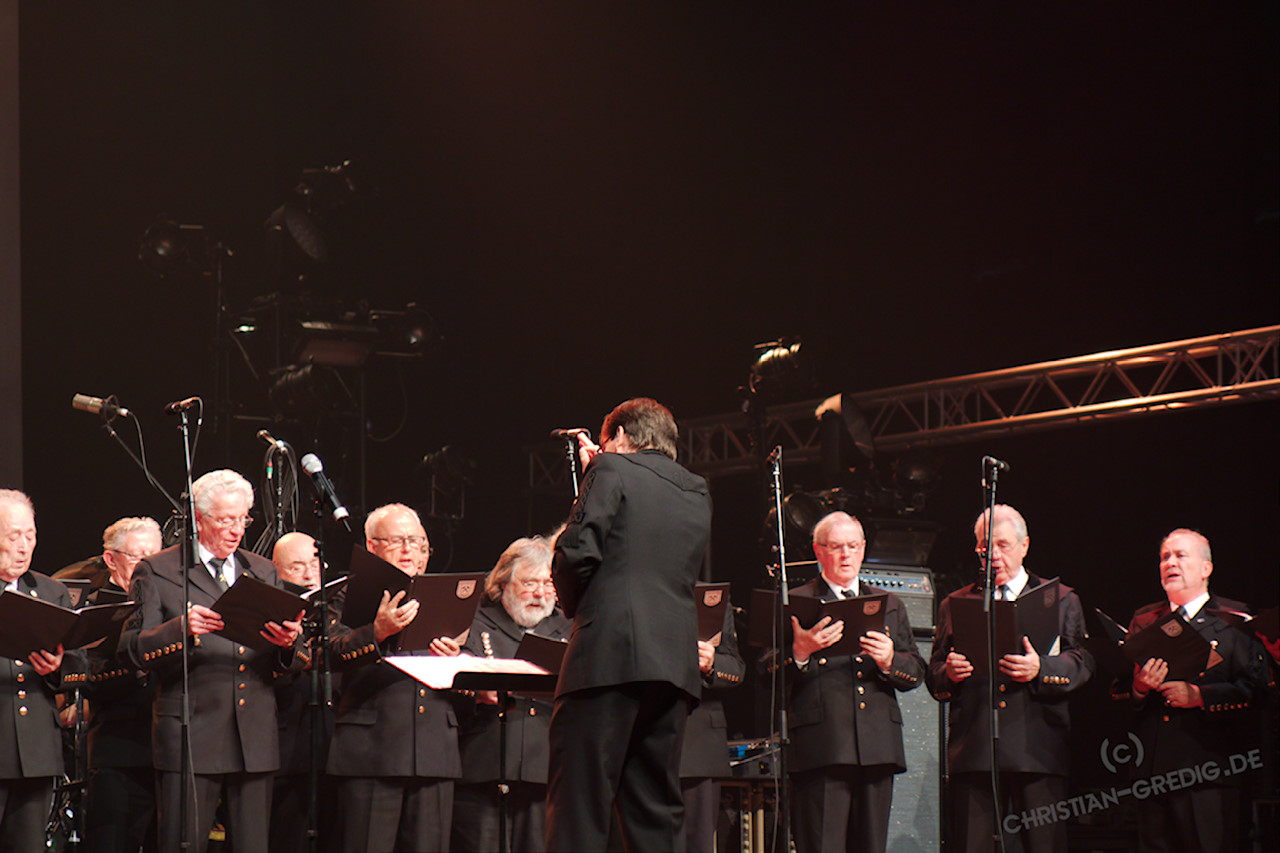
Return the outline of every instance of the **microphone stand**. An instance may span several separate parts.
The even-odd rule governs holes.
[[[183,608],[179,617],[182,631],[181,655],[182,701],[180,724],[180,850],[190,850],[188,827],[192,819],[189,801],[194,775],[191,752],[190,735],[191,714],[189,684],[192,637],[189,632],[188,615],[191,606],[190,593],[190,572],[196,561],[196,544],[198,537],[194,519],[195,511],[193,500],[192,451],[190,436],[189,409],[182,408],[180,429],[183,440],[186,486],[183,505],[179,511],[183,532],[181,539],[181,564],[183,568]]]
[[[999,749],[998,681],[999,675],[997,652],[995,644],[995,611],[993,605],[994,575],[992,567],[993,534],[999,466],[989,462],[985,456],[982,462],[982,485],[986,498],[985,542],[982,560],[983,566],[982,591],[987,642],[988,690],[990,725],[991,786],[993,798],[993,837],[994,849],[1003,852],[1005,848],[1001,824],[1002,802],[1000,798],[999,771],[998,761]]]
[[[310,662],[310,755],[308,804],[308,849],[313,853],[318,852],[320,839],[319,822],[319,786],[321,770],[319,764],[324,744],[325,713],[332,705],[332,683],[329,652],[329,620],[326,585],[329,581],[324,553],[325,497],[317,488],[314,509],[316,520],[315,546],[320,565],[320,586],[313,599],[315,603],[316,623],[311,639],[313,644]]]
[[[775,825],[782,840],[783,850],[790,849],[789,792],[790,788],[787,775],[785,746],[789,743],[789,727],[786,703],[786,672],[787,652],[783,645],[786,634],[786,613],[789,602],[784,521],[782,501],[782,448],[779,444],[768,457],[771,477],[771,489],[776,522],[775,528],[777,564],[769,570],[775,582],[775,611],[773,615],[774,636],[777,652],[774,674],[774,694],[778,703],[778,729],[776,744],[778,759],[775,789],[778,814]],[[772,849],[778,849],[775,841]]]

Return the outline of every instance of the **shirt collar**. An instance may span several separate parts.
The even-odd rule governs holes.
[[[1188,621],[1195,617],[1201,609],[1207,602],[1210,594],[1206,592],[1184,604],[1182,606]],[[1177,606],[1171,604],[1171,609],[1177,610]]]
[[[201,542],[197,541],[198,556],[201,563],[209,568],[210,562],[214,557],[214,554]],[[226,558],[233,568],[237,566],[234,553]]]
[[[1014,600],[1019,597],[1029,581],[1029,577],[1024,565],[1020,569],[1018,575],[1010,579],[1006,586],[1008,591],[1007,600]]]
[[[845,588],[838,586],[823,574],[822,579],[833,593],[839,597],[843,597],[845,592]],[[855,578],[853,585],[848,591],[856,597],[859,593],[859,581]]]

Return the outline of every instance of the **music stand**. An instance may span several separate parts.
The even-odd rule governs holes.
[[[421,656],[389,656],[384,660],[431,689],[451,689],[476,691],[495,690],[499,697],[499,853],[508,853],[507,836],[507,799],[509,788],[506,776],[507,736],[507,714],[512,705],[511,693],[553,693],[559,676],[529,662],[517,659],[483,658],[462,655],[455,657]]]

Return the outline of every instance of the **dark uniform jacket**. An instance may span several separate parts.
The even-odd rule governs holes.
[[[1040,650],[1040,672],[1032,682],[1019,683],[1000,674],[997,686],[1000,719],[999,770],[1067,776],[1069,768],[1069,725],[1068,694],[1085,684],[1094,672],[1094,660],[1082,645],[1085,630],[1081,601],[1070,587],[1059,584],[1059,654],[1050,656]],[[935,633],[935,644],[927,675],[927,686],[937,700],[950,702],[948,756],[951,772],[990,772],[990,712],[988,679],[977,674],[955,684],[946,675],[945,660],[954,645],[950,603],[958,597],[981,597],[981,588],[973,583],[951,594],[940,605]],[[1040,577],[1029,573],[1023,594],[1044,582]]]
[[[196,774],[250,773],[275,771],[279,765],[276,700],[273,688],[276,674],[295,666],[295,648],[256,651],[213,633],[191,638],[189,679],[191,719],[192,767]],[[151,671],[158,681],[152,732],[154,766],[161,771],[179,772],[181,759],[182,663],[183,569],[179,545],[139,562],[132,580],[132,596],[140,605],[135,615],[136,626],[125,631],[120,642],[121,654],[134,667]],[[205,566],[201,562],[187,570],[191,603],[211,607],[222,593]],[[273,563],[242,548],[235,552],[237,573],[247,573],[265,583],[280,586]]]
[[[1247,751],[1246,742],[1256,723],[1249,714],[1263,698],[1267,674],[1263,648],[1257,639],[1210,612],[1219,609],[1247,611],[1246,605],[1212,595],[1191,620],[1192,627],[1213,647],[1215,663],[1190,683],[1200,686],[1203,708],[1180,709],[1167,707],[1158,691],[1151,691],[1142,700],[1134,699],[1138,712],[1136,729],[1143,746],[1143,760],[1135,773],[1139,778],[1197,766],[1212,760],[1226,770],[1225,758],[1236,752]],[[1135,613],[1129,628],[1131,635],[1145,628],[1172,612],[1168,601],[1147,605]]]
[[[727,722],[720,693],[741,683],[745,670],[745,665],[738,649],[732,606],[726,601],[724,622],[720,642],[716,649],[712,672],[702,675],[702,700],[690,713],[686,723],[680,765],[680,779],[706,778],[725,778],[731,776],[728,749]]]
[[[60,687],[73,687],[76,679],[83,679],[82,668],[74,665],[75,652],[66,652],[62,669],[45,677],[38,675],[29,661],[0,660],[0,779],[14,779],[48,777],[63,774],[62,740],[57,720],[55,693]],[[72,606],[66,587],[45,576],[29,570],[17,579],[17,594],[28,595],[68,608]]]
[[[461,774],[456,711],[445,691],[431,690],[383,660],[384,654],[390,654],[394,635],[380,645],[375,642],[373,623],[353,629],[340,621],[346,590],[335,594],[330,601],[330,661],[335,671],[342,672],[342,693],[337,710],[327,769],[331,775],[354,777],[417,777],[455,779]],[[424,649],[405,654],[424,655],[430,653]]]
[[[108,657],[89,654],[89,682],[85,691],[91,709],[87,734],[89,767],[151,767],[153,762],[151,737],[152,713],[155,695],[151,674],[134,666],[116,650]],[[117,594],[125,592],[109,580],[102,588]],[[88,598],[87,605],[98,605],[96,589]]]
[[[833,765],[891,765],[898,773],[906,770],[902,733],[902,716],[895,692],[916,688],[925,674],[925,664],[916,647],[903,603],[891,592],[886,600],[885,629],[894,644],[894,659],[888,673],[882,673],[871,657],[865,654],[829,656],[822,650],[814,653],[802,670],[791,663],[791,743],[788,753],[788,769],[795,773]],[[795,594],[815,596],[824,601],[834,601],[838,597],[821,577],[796,589]],[[859,595],[877,595],[886,591],[859,581]]]
[[[648,681],[668,682],[696,699],[702,684],[697,663],[697,621],[693,590],[710,535],[711,501],[706,482],[657,450],[625,454],[599,453],[588,466],[569,523],[556,542],[554,579],[559,601],[574,623],[557,688],[557,696],[584,689]]]
[[[542,784],[547,784],[549,751],[548,736],[552,707],[550,701],[516,697],[507,719],[506,780]],[[462,783],[480,783],[499,780],[500,731],[497,706],[464,700],[461,704],[461,731]],[[477,610],[464,651],[478,657],[513,658],[525,631],[516,624],[500,602],[484,602]],[[567,639],[571,623],[558,608],[531,630],[539,635],[555,639]]]

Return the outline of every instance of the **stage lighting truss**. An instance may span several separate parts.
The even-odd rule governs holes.
[[[843,395],[857,405],[868,423],[877,454],[898,453],[914,448],[936,447],[1072,425],[1121,420],[1162,412],[1280,398],[1280,325],[1053,361],[878,390]],[[751,426],[747,414],[738,412],[682,421],[679,452],[682,463],[707,477],[755,471],[761,463],[750,441]],[[784,446],[784,464],[817,463],[820,458],[820,422],[814,415],[819,405],[832,401],[809,400],[768,407],[764,431],[764,447]],[[568,485],[562,455],[547,446],[530,453],[530,489],[560,488]]]

